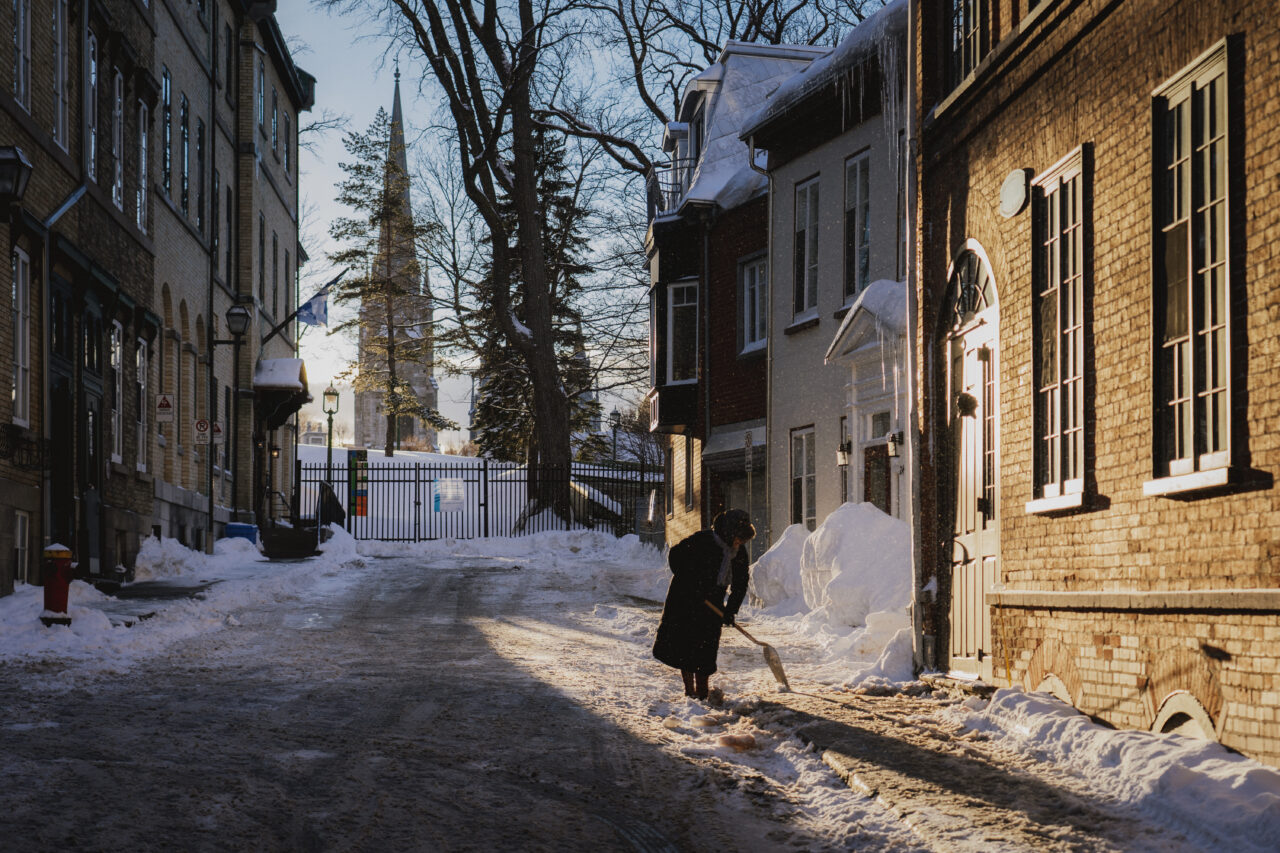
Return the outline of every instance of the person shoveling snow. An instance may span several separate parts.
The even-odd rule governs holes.
[[[672,575],[653,649],[654,658],[681,671],[685,695],[706,700],[709,694],[709,676],[717,671],[717,657],[722,625],[732,625],[746,594],[749,578],[748,556],[741,545],[755,537],[756,530],[743,510],[728,510],[714,518],[711,529],[696,532],[672,548],[668,560]]]

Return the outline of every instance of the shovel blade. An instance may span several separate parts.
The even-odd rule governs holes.
[[[780,657],[774,648],[768,644],[762,644],[764,657],[766,662],[777,682],[782,685],[785,691],[790,692],[790,688]]]

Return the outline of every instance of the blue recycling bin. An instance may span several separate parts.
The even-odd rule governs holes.
[[[228,522],[225,527],[225,538],[242,538],[247,540],[252,543],[257,544],[258,538],[258,529],[256,524],[248,523]]]

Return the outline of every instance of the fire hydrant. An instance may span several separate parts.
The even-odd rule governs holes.
[[[43,549],[42,572],[44,591],[44,612],[40,618],[47,627],[55,624],[70,625],[72,620],[67,613],[68,590],[71,579],[71,552],[65,545],[53,544]]]

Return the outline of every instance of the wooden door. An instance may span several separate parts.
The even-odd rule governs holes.
[[[950,640],[950,668],[958,674],[991,679],[991,623],[985,596],[998,579],[999,543],[998,509],[999,459],[996,325],[984,322],[951,339],[951,424],[953,447],[955,504],[951,574]]]

